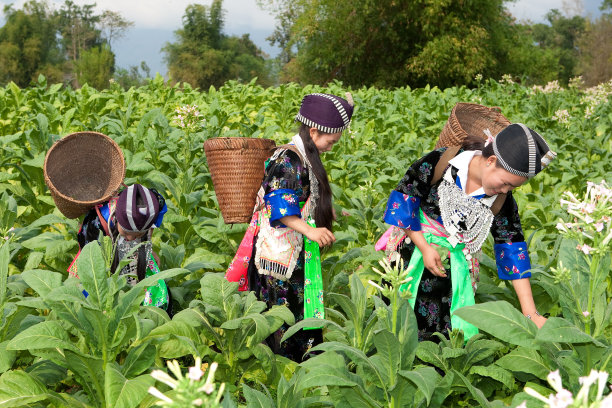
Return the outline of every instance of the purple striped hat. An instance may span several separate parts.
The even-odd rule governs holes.
[[[117,221],[125,231],[132,232],[143,232],[149,229],[156,220],[160,210],[157,197],[147,188],[139,184],[135,184],[128,187],[120,193],[118,198],[115,212]]]
[[[301,106],[295,120],[300,122],[306,125],[317,129],[324,133],[334,133],[341,132],[349,126],[353,111],[353,104],[343,98],[330,94],[314,93],[306,95],[303,99]]]

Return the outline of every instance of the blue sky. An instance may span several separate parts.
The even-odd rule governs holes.
[[[187,5],[197,1],[190,0],[73,0],[80,5],[96,2],[98,11],[109,10],[119,12],[125,18],[134,22],[134,27],[128,31],[126,36],[111,45],[116,55],[117,66],[127,68],[132,65],[139,65],[141,61],[145,61],[153,73],[159,72],[165,75],[167,71],[161,50],[166,43],[174,41],[173,31],[181,27],[181,18]],[[226,11],[225,18],[225,33],[232,35],[250,34],[251,39],[268,55],[274,56],[278,53],[278,49],[269,45],[265,39],[273,32],[275,24],[274,17],[258,7],[255,0],[225,0],[222,5]],[[550,9],[556,8],[562,10],[568,7],[575,9],[576,4],[580,5],[584,15],[598,16],[601,0],[519,0],[507,3],[507,7],[517,19],[544,23],[545,15]],[[0,0],[0,5],[14,3],[14,8],[20,8],[26,0]],[[57,6],[64,1],[48,0]],[[212,0],[203,0],[200,4],[210,4]]]

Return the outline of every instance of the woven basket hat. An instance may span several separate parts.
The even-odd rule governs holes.
[[[251,218],[255,204],[257,193],[261,185],[264,174],[265,160],[270,157],[275,146],[275,141],[268,139],[236,137],[222,137],[205,140],[204,148],[215,192],[225,224],[248,223]]]
[[[453,108],[449,117],[440,135],[435,148],[454,146],[460,146],[468,134],[481,137],[486,140],[488,135],[484,131],[488,129],[493,137],[512,123],[502,115],[498,107],[492,108],[477,104],[469,103],[457,103]]]
[[[46,155],[43,168],[45,181],[50,190],[53,199],[60,212],[69,218],[76,218],[85,213],[94,206],[109,200],[117,192],[123,181],[125,173],[125,163],[123,154],[116,142],[104,134],[95,132],[79,132],[70,134],[59,140],[50,148]]]

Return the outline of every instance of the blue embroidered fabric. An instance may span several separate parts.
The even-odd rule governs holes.
[[[531,277],[531,273],[529,271],[531,267],[529,255],[527,250],[527,246],[525,242],[515,242],[513,243],[502,243],[494,245],[498,274],[499,278],[505,280],[511,280]]]
[[[278,220],[286,216],[296,215],[301,218],[299,203],[299,198],[293,189],[277,189],[265,195],[264,198],[270,217],[270,225],[274,227],[286,227]]]
[[[388,224],[415,231],[421,231],[421,226],[419,216],[420,199],[395,190],[391,192],[384,215],[384,221]]]

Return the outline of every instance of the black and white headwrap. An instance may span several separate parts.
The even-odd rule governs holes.
[[[300,109],[296,116],[295,120],[300,122],[306,125],[317,129],[324,133],[336,133],[341,132],[349,126],[353,111],[353,107],[352,98],[347,94],[348,101],[335,95],[319,93],[315,93],[304,96]]]
[[[132,232],[143,232],[148,230],[153,224],[157,218],[161,209],[157,197],[147,188],[139,184],[135,184],[128,187],[120,193],[117,202],[115,213],[117,221],[125,231]]]
[[[511,173],[522,177],[529,178],[533,177],[548,165],[555,158],[556,153],[552,151],[543,137],[533,130],[521,123],[515,123],[508,126],[499,133],[493,140],[493,151],[501,166],[507,171]]]

